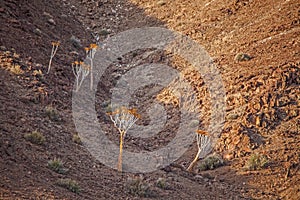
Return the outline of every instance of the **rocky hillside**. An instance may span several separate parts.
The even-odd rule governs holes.
[[[222,1],[212,0],[197,1],[183,0],[94,0],[50,1],[27,1],[7,0],[0,2],[0,101],[0,199],[171,199],[300,199],[300,193],[300,77],[299,41],[300,29],[300,3],[296,0],[265,1],[251,0]],[[221,74],[226,93],[226,114],[224,127],[214,151],[217,164],[199,161],[191,173],[185,170],[197,152],[195,142],[185,154],[169,166],[151,173],[121,173],[102,164],[93,157],[77,135],[72,116],[72,92],[75,78],[70,67],[72,62],[85,58],[84,47],[92,43],[100,42],[121,32],[133,28],[154,26],[167,28],[186,35],[198,42],[211,56]],[[110,67],[103,82],[98,84],[98,101],[96,106],[97,112],[105,114],[100,104],[109,99],[109,90],[113,85],[116,73],[129,64],[159,62],[177,66],[185,62],[162,52],[149,55],[150,50],[130,53]],[[174,137],[175,125],[166,128],[159,141],[136,139],[130,136],[125,141],[126,149],[148,151],[156,145],[163,145]],[[107,129],[109,138],[118,144],[117,131],[112,129],[109,119],[104,115],[99,115],[99,120]],[[187,73],[185,77],[195,84],[195,91],[200,97],[203,90],[202,78],[197,74]],[[49,74],[47,70],[53,41],[61,41],[55,56]],[[205,99],[199,99],[199,105],[205,108],[208,104]],[[148,97],[140,98],[146,102]],[[176,115],[176,111],[169,114]]]

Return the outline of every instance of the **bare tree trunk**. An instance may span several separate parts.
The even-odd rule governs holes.
[[[93,90],[93,59],[91,57],[90,61],[91,63],[90,76],[90,90]]]
[[[191,163],[187,169],[189,171],[191,171],[198,160],[201,150],[199,149],[197,153],[197,154],[194,159]]]
[[[121,132],[120,133],[120,148],[118,160],[118,167],[117,165],[118,171],[122,172],[122,159],[123,145],[124,134],[125,132],[123,131]]]

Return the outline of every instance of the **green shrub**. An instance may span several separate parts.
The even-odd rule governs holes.
[[[80,188],[77,182],[71,179],[67,178],[63,179],[59,179],[56,183],[58,186],[68,189],[70,191],[78,194],[80,192]]]
[[[216,155],[211,155],[213,156],[209,156],[202,160],[198,166],[199,171],[212,170],[221,166],[224,165],[224,162],[220,157]]]
[[[104,36],[108,35],[111,33],[107,30],[105,29],[101,29],[103,30],[100,30],[99,35]]]
[[[146,197],[150,197],[152,195],[151,192],[149,184],[143,182],[142,178],[138,177],[139,178],[129,178],[126,183],[126,188],[129,194],[134,195],[132,196]]]
[[[52,170],[56,172],[61,174],[65,174],[67,171],[67,169],[63,167],[63,163],[60,159],[56,158],[53,158],[55,159],[48,161],[48,167]]]
[[[60,119],[58,111],[54,108],[52,106],[48,105],[47,107],[46,105],[45,112],[47,116],[48,116],[50,120],[55,121],[59,121]]]
[[[32,131],[34,132],[29,133],[24,136],[26,140],[30,141],[32,143],[40,145],[44,143],[45,142],[45,138],[41,133],[37,131]]]
[[[72,141],[77,144],[81,145],[82,143],[80,136],[77,134],[73,134]]]
[[[252,154],[246,163],[245,167],[243,167],[247,170],[256,170],[265,168],[268,164],[269,162],[266,156],[258,154]]]
[[[165,178],[160,177],[160,178],[157,179],[156,183],[156,187],[163,189],[167,189],[167,183]]]

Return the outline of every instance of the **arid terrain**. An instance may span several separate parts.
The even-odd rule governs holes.
[[[224,0],[60,0],[36,0],[27,1],[5,0],[0,2],[0,200],[31,199],[172,199],[277,199],[300,200],[300,2],[296,0]],[[77,134],[72,115],[72,96],[75,77],[72,72],[71,63],[77,60],[83,60],[86,55],[84,48],[92,43],[100,44],[106,39],[124,31],[143,27],[161,27],[178,32],[193,39],[207,51],[221,74],[226,94],[226,113],[224,127],[212,154],[220,163],[212,168],[203,169],[203,160],[199,161],[191,172],[186,170],[197,151],[196,140],[178,160],[168,166],[151,173],[122,173],[103,164],[93,157]],[[182,68],[187,65],[183,60],[163,52],[150,53],[152,49],[142,50],[130,53],[111,65],[102,81],[98,84],[96,107],[100,124],[104,126],[109,139],[118,144],[118,134],[105,114],[105,103],[109,101],[111,89],[124,67],[130,64],[143,63],[162,63],[171,65],[175,68]],[[168,125],[157,139],[136,139],[129,135],[125,140],[125,148],[131,151],[149,151],[167,144],[174,136],[177,118],[176,105],[168,107],[168,113],[175,122]],[[184,76],[194,87],[199,106],[204,109],[209,108],[209,96],[201,95],[206,87],[200,75],[189,72]],[[135,106],[140,110],[142,118],[140,124],[147,124],[147,116],[142,108],[151,103],[147,95],[139,95],[140,100],[145,104]],[[50,72],[47,73],[53,41],[61,41],[57,51],[53,58]],[[205,129],[208,122],[204,115],[201,129]],[[149,91],[145,87],[141,94],[145,94]]]

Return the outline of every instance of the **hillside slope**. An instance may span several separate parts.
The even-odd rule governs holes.
[[[101,0],[95,1],[81,0],[62,1],[54,0],[50,5],[47,0],[29,1],[6,0],[0,2],[0,61],[0,155],[0,199],[149,199],[300,199],[300,193],[300,63],[299,49],[300,29],[300,4],[297,0],[263,1],[253,0],[223,1],[156,0],[127,1]],[[175,163],[165,168],[152,173],[144,174],[119,173],[95,160],[84,145],[72,141],[76,131],[72,116],[72,92],[74,80],[70,63],[77,59],[83,59],[85,55],[83,47],[95,42],[94,33],[100,34],[100,41],[128,29],[150,26],[164,27],[190,36],[208,51],[221,73],[226,92],[226,122],[216,150],[225,160],[225,166],[202,172],[196,170],[191,173],[184,170],[192,159],[196,151],[196,143]],[[269,161],[266,168],[250,171],[245,169],[246,162],[254,153],[265,156]],[[59,186],[56,181],[66,178],[74,180],[81,186],[78,194]],[[62,159],[67,172],[62,174],[52,171],[48,166],[48,161],[56,158]],[[51,42],[60,40],[61,44],[54,59],[50,73],[46,75],[51,49]],[[45,141],[40,145],[26,140],[25,135],[36,130],[45,136]],[[104,92],[97,94],[99,98],[104,98],[111,86],[111,81],[108,77],[99,87]],[[145,62],[166,61],[169,57],[156,55],[145,59]],[[146,187],[130,189],[132,179],[141,180],[141,184]],[[238,61],[235,56],[240,53],[245,53],[251,56],[250,60]],[[129,55],[120,64],[136,62]],[[157,180],[165,180],[165,187],[157,186]],[[128,149],[139,145],[128,141]],[[145,142],[141,141],[140,149],[147,150]],[[104,124],[106,119],[99,117]]]

